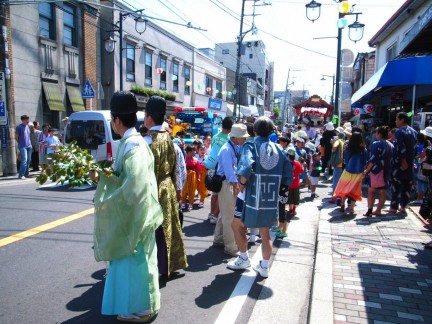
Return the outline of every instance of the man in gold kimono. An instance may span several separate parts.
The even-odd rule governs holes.
[[[156,239],[158,251],[158,261],[159,273],[169,277],[174,271],[185,268],[188,266],[179,217],[178,204],[175,185],[176,181],[176,156],[174,147],[169,134],[162,125],[163,124],[166,111],[166,102],[162,97],[156,96],[152,96],[147,103],[145,110],[145,126],[149,129],[148,134],[145,139],[150,146],[155,159],[155,171],[158,187],[159,202],[163,210],[163,225],[156,230]]]

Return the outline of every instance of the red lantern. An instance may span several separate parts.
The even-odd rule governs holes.
[[[373,105],[369,104],[365,104],[363,107],[364,110],[368,113],[374,112],[373,111],[374,109]]]
[[[157,68],[156,70],[157,74],[162,74],[163,73],[163,69],[161,68]]]
[[[361,112],[359,108],[356,108],[354,112],[355,115],[359,115]]]
[[[207,92],[211,92],[212,88],[211,90],[211,87],[207,87],[206,90]]]

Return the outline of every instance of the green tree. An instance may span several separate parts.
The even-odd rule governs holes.
[[[273,107],[274,116],[274,120],[277,120],[279,116],[280,112],[278,107]]]

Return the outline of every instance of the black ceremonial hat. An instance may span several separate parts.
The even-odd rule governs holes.
[[[129,114],[136,113],[137,111],[137,104],[135,96],[133,93],[125,91],[118,91],[116,92],[115,92],[111,99],[110,106],[111,113],[118,114]]]
[[[148,101],[146,105],[145,110],[146,114],[151,115],[165,115],[166,111],[166,103],[165,99],[159,96],[152,96]]]

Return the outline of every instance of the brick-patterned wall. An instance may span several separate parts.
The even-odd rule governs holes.
[[[97,17],[96,17],[85,10],[82,11],[83,30],[83,81],[83,85],[88,78],[97,93],[97,86],[98,82],[97,73],[97,37],[98,33],[97,24]],[[92,107],[93,111],[98,109],[97,104],[97,98],[93,99]],[[90,100],[86,98],[85,102],[86,110],[90,110]]]

